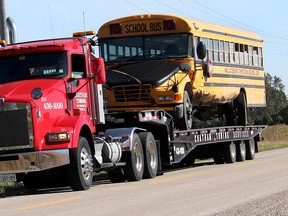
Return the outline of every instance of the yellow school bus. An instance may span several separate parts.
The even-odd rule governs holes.
[[[98,40],[100,47],[100,55],[104,58],[107,68],[106,72],[107,82],[104,88],[104,97],[107,110],[111,112],[115,111],[119,112],[128,110],[161,109],[166,111],[174,117],[175,127],[179,129],[191,129],[193,116],[203,120],[220,117],[226,120],[226,125],[247,125],[248,107],[266,107],[263,44],[262,39],[256,34],[251,32],[191,19],[170,15],[151,14],[149,15],[138,15],[121,18],[110,21],[101,26],[98,32]]]

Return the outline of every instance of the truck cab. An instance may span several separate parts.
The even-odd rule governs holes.
[[[0,129],[1,133],[0,138],[0,170],[1,174],[10,173],[19,173],[20,178],[32,180],[35,176],[31,175],[31,177],[22,173],[30,173],[51,169],[69,164],[71,160],[70,150],[78,147],[79,137],[84,134],[87,140],[93,140],[92,134],[96,129],[95,125],[104,121],[103,108],[98,97],[101,92],[101,84],[105,82],[104,62],[95,56],[93,48],[95,44],[89,36],[95,32],[78,32],[73,34],[73,37],[66,38],[36,41],[6,45],[2,43],[0,50]]]

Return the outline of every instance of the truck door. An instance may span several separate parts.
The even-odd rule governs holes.
[[[74,115],[86,116],[86,117],[90,119],[91,111],[92,111],[91,106],[90,100],[89,81],[87,78],[87,70],[85,58],[85,55],[79,54],[72,54],[71,58],[72,60],[72,66],[71,71],[72,69],[72,92],[76,92],[76,94],[74,98],[73,99],[73,105]]]

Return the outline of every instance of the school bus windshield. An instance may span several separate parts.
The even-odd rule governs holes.
[[[192,36],[191,34],[171,34],[169,35],[157,35],[149,36],[133,37],[105,39],[100,40],[101,48],[101,52],[102,56],[107,63],[133,61],[137,61],[157,59],[182,58],[192,57],[192,44],[191,40]]]

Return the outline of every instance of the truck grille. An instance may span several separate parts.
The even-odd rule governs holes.
[[[125,102],[142,101],[149,102],[150,96],[151,85],[147,84],[142,85],[138,84],[140,85],[135,85],[119,86],[113,87],[113,89],[115,97],[116,102]]]
[[[33,129],[32,124],[31,107],[29,104],[25,103],[2,102],[0,105],[0,150],[9,150],[18,149],[29,148],[33,147]]]

